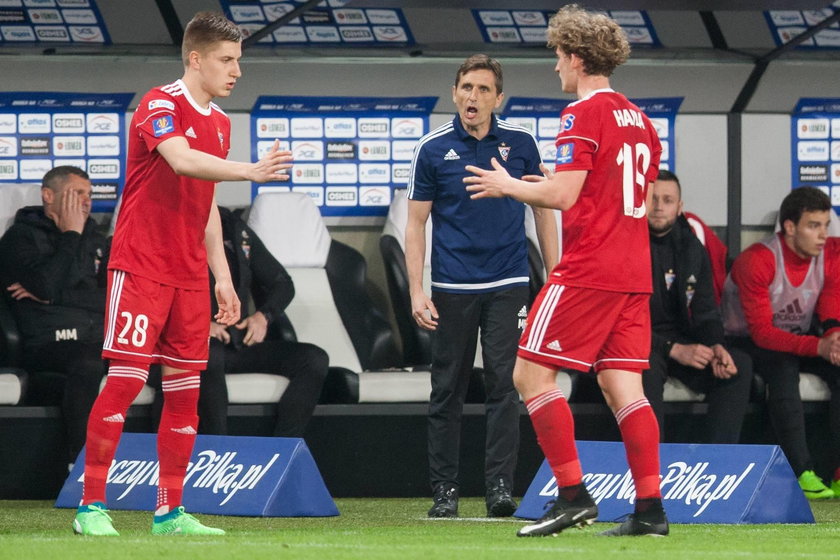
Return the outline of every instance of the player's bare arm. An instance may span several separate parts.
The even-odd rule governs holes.
[[[584,170],[574,170],[557,172],[541,180],[532,180],[516,179],[510,176],[506,169],[495,158],[491,158],[492,169],[487,170],[471,165],[464,167],[468,172],[474,174],[465,178],[466,190],[471,193],[472,200],[488,197],[497,198],[508,196],[522,202],[535,206],[565,210],[571,208],[578,199],[588,171]]]
[[[550,274],[559,261],[559,239],[556,219],[553,209],[536,206],[531,206],[534,215],[536,231],[540,247],[541,256],[542,256],[546,274]]]
[[[191,149],[185,137],[175,136],[160,143],[156,149],[177,174],[215,182],[245,180],[260,183],[289,180],[289,175],[285,172],[292,167],[292,152],[285,150],[279,150],[279,141],[276,141],[267,154],[257,162],[241,162],[226,160],[201,151]]]
[[[220,311],[213,317],[218,323],[229,326],[234,324],[240,319],[240,302],[233,286],[229,269],[224,251],[221,223],[217,205],[214,198],[205,232],[205,244],[209,267],[216,281],[214,294]]]

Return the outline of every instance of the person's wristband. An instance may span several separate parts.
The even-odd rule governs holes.
[[[665,358],[670,357],[670,354],[673,347],[675,343],[673,341],[669,340],[665,343],[664,347],[665,349]]]

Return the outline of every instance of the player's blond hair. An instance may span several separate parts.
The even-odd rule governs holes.
[[[585,73],[589,75],[597,75],[610,76],[615,68],[627,60],[630,53],[630,46],[625,34],[619,25],[606,15],[587,11],[576,4],[571,4],[563,7],[550,19],[547,32],[547,45],[553,49],[558,48],[567,55],[575,54],[582,59]]]
[[[216,43],[224,41],[241,42],[243,38],[243,34],[237,25],[228,19],[220,12],[205,11],[197,13],[186,26],[182,46],[182,59],[185,66],[189,65],[189,53],[193,51],[204,53]]]

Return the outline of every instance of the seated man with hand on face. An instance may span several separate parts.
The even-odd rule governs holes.
[[[101,354],[106,293],[106,273],[110,242],[97,229],[96,222],[90,217],[92,187],[87,172],[72,166],[59,166],[46,173],[42,181],[41,193],[43,205],[24,207],[18,211],[13,224],[0,241],[0,277],[21,335],[23,350],[23,366],[31,375],[29,403],[38,404],[50,403],[56,394],[61,395],[62,410],[67,436],[67,463],[73,463],[85,443],[87,419],[106,370]],[[42,373],[54,372],[64,376],[63,386],[55,386],[55,380]]]

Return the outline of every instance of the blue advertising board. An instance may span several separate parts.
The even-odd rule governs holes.
[[[125,173],[124,165],[126,140],[125,121],[126,110],[135,94],[131,93],[100,94],[41,92],[0,92],[0,189],[6,183],[39,183],[46,172],[58,165],[73,165],[88,171],[93,187],[93,212],[112,211],[124,183]]]
[[[541,152],[543,161],[550,162],[556,161],[556,149],[555,142],[560,126],[560,113],[572,100],[544,98],[510,97],[502,114],[502,118],[526,128],[536,136]],[[644,99],[631,99],[650,119],[656,130],[662,146],[661,169],[675,170],[674,134],[676,117],[683,98],[646,98]]]
[[[831,16],[840,9],[839,3],[835,2],[822,9],[810,10],[767,10],[764,14],[774,40],[777,45],[781,46],[797,36]],[[840,26],[836,23],[828,28],[822,30],[796,47],[802,49],[835,49],[840,48]]]
[[[753,445],[660,444],[661,487],[664,506],[670,522],[677,523],[757,524],[762,523],[815,523],[814,518],[807,501],[786,458],[778,446]],[[584,471],[583,482],[598,505],[600,521],[616,521],[634,510],[635,489],[629,469],[623,444],[619,442],[577,441],[577,448]],[[549,501],[557,497],[557,484],[548,464],[544,461],[514,515],[528,519],[537,519],[542,516]]]
[[[0,4],[0,43],[79,44],[111,44],[108,32],[95,0],[3,0]]]
[[[340,515],[324,484],[317,467],[304,441],[298,438],[212,436],[198,435],[184,483],[184,503],[190,512],[222,515],[284,517],[315,517]],[[108,475],[108,508],[118,510],[154,510],[160,468],[157,459],[155,434],[124,433]],[[76,460],[55,504],[58,508],[77,508],[81,500],[84,475],[84,448]]]
[[[558,10],[549,10],[527,9],[527,4],[515,9],[472,9],[473,15],[483,38],[486,43],[496,43],[536,45],[545,45],[548,21]],[[654,27],[647,13],[640,10],[609,10],[603,12],[617,22],[625,32],[629,42],[633,46],[661,47]]]
[[[294,161],[289,183],[252,184],[252,199],[262,192],[301,192],[309,195],[320,209],[323,216],[386,216],[391,201],[393,189],[407,187],[413,152],[417,142],[429,129],[429,116],[437,101],[435,97],[385,98],[260,96],[251,111],[251,135],[252,157],[259,160],[279,140],[281,149],[293,151]]]
[[[840,211],[840,98],[801,98],[794,109],[791,119],[791,187],[810,186],[819,188],[829,195],[834,211]]]
[[[356,6],[344,7],[350,0],[326,0],[313,8],[306,11],[260,40],[258,44],[299,46],[306,45],[353,47],[375,46],[380,47],[414,45],[414,38],[401,9],[393,8],[369,8]],[[244,35],[248,37],[302,5],[307,0],[220,0],[226,15],[240,27]]]

